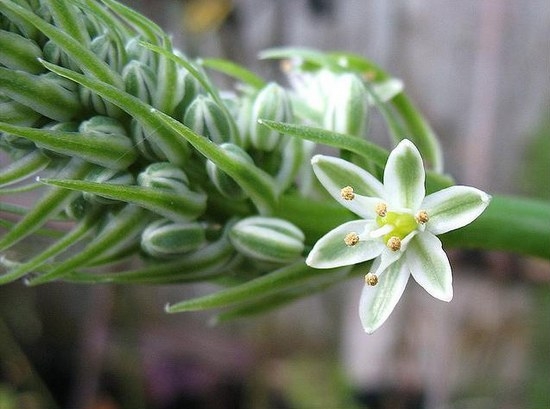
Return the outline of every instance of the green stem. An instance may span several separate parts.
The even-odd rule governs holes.
[[[550,259],[550,203],[532,199],[498,195],[493,197],[489,206],[481,216],[468,226],[440,236],[445,248],[475,248],[489,250],[498,250]],[[312,244],[320,237],[336,226],[353,219],[354,215],[342,207],[328,202],[320,202],[308,200],[292,195],[282,196],[276,215],[283,216],[298,226],[305,232],[308,243]]]

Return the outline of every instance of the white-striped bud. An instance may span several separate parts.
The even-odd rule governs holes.
[[[363,136],[366,129],[368,106],[368,101],[366,89],[361,79],[353,74],[343,74],[335,77],[335,81],[331,88],[332,91],[328,97],[327,106],[324,116],[324,127],[333,131],[345,134],[357,136]]]
[[[304,249],[304,235],[302,231],[293,224],[285,220],[277,218],[257,216],[253,216],[241,220],[232,227],[229,236],[232,243],[237,250],[242,254],[257,260],[279,263],[285,263],[290,262],[300,257]]]
[[[138,176],[137,180],[139,185],[149,187],[160,189],[164,189],[175,192],[187,192],[188,190],[189,179],[183,170],[168,162],[158,162],[150,165],[143,171]]]
[[[250,141],[255,148],[265,151],[273,151],[278,144],[281,138],[282,134],[257,123],[257,119],[267,119],[282,122],[288,122],[292,120],[292,111],[289,97],[286,90],[280,86],[274,83],[270,83],[260,91],[256,97],[252,107],[251,125],[250,134]]]
[[[202,135],[219,144],[226,142],[232,141],[232,133],[230,120],[225,113],[212,98],[202,95],[198,95],[188,107],[183,120],[184,124],[199,134]]]
[[[195,250],[203,246],[206,242],[205,231],[203,225],[197,222],[182,223],[178,223],[165,219],[161,219],[154,222],[147,226],[144,230],[141,237],[141,248],[148,254],[154,257],[165,258],[176,256]]]
[[[228,198],[238,200],[246,198],[246,195],[240,186],[226,173],[218,168],[216,164],[209,160],[206,161],[206,170],[209,177],[212,182],[221,194]],[[243,160],[252,164],[253,162],[252,158],[248,154],[248,153],[238,146],[231,143],[226,143],[219,146],[223,149],[237,160],[242,162]]]

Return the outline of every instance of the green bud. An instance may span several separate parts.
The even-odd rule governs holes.
[[[139,185],[159,189],[163,189],[171,191],[184,193],[188,191],[189,179],[183,170],[168,162],[158,162],[150,165],[143,171],[138,176],[137,180]]]
[[[295,260],[301,255],[304,249],[304,234],[300,229],[291,223],[285,220],[276,218],[257,216],[253,216],[241,220],[232,227],[229,236],[232,243],[237,250],[244,255],[257,260],[272,262],[285,263]]]
[[[100,60],[104,61],[115,71],[119,72],[123,64],[122,59],[123,55],[119,50],[116,43],[112,39],[108,34],[102,34],[97,36],[91,41],[90,45],[90,49],[93,53],[97,55]]]
[[[353,74],[343,74],[335,77],[334,85],[332,84],[332,91],[328,97],[328,102],[324,117],[324,127],[333,131],[345,134],[357,136],[363,136],[366,129],[368,102],[365,86],[360,78]]]
[[[73,59],[68,56],[57,43],[50,40],[48,40],[44,45],[42,50],[44,58],[47,61],[79,72],[80,70],[79,66],[75,63]]]
[[[135,147],[140,153],[142,156],[151,161],[166,161],[167,158],[163,151],[160,149],[155,141],[154,133],[148,134],[139,121],[132,119],[130,125],[130,135]]]
[[[45,71],[45,69],[37,59],[43,57],[41,49],[34,41],[12,32],[0,30],[0,50],[3,50],[0,54],[0,64],[12,69],[25,71],[33,74],[37,74]]]
[[[80,101],[84,106],[93,111],[99,114],[115,118],[121,118],[126,114],[119,107],[104,99],[89,89],[85,87],[81,86],[79,89],[79,97]]]
[[[206,170],[209,177],[212,182],[221,194],[228,198],[238,200],[246,198],[247,196],[240,186],[228,175],[217,167],[212,161],[208,160],[206,163]],[[219,146],[238,161],[245,161],[253,164],[253,160],[243,149],[236,145],[231,143],[225,143]]]
[[[126,42],[125,46],[125,50],[127,57],[127,61],[135,60],[151,68],[156,67],[156,60],[158,59],[158,55],[155,54],[151,51],[144,47],[140,45],[140,41],[144,39],[140,37],[133,37]]]
[[[66,121],[71,119],[80,113],[81,109],[77,94],[73,90],[76,88],[74,83],[55,74],[51,73],[36,75],[21,71],[17,71],[0,67],[0,94],[3,94],[45,116],[54,120],[62,121]]]
[[[123,170],[116,170],[98,167],[90,172],[85,179],[89,181],[123,185],[135,185],[135,179],[130,172]],[[85,200],[91,203],[106,204],[111,204],[118,203],[118,201],[99,196],[88,192],[83,192],[83,196]]]
[[[148,254],[154,257],[163,258],[171,257],[183,254],[197,249],[203,246],[206,241],[204,228],[201,223],[195,222],[184,223],[182,222],[176,222],[166,219],[162,219],[154,222],[147,226],[144,230],[141,237],[141,248]]]
[[[186,125],[197,133],[202,135],[219,144],[232,140],[232,135],[230,121],[225,113],[212,98],[200,94],[191,104],[186,111],[183,122]]]
[[[31,108],[21,104],[6,97],[4,100],[0,100],[0,121],[20,126],[33,126],[42,115]]]
[[[131,60],[124,68],[122,72],[122,78],[125,84],[125,88],[128,93],[135,96],[147,104],[152,104],[155,85],[155,76],[153,72],[149,67],[137,60]]]
[[[75,220],[79,220],[83,218],[92,207],[93,205],[88,201],[81,195],[80,195],[66,206],[64,210],[66,215],[71,219]]]
[[[285,89],[274,83],[270,83],[258,93],[252,107],[252,121],[250,135],[250,139],[253,146],[259,150],[272,151],[278,145],[282,135],[279,133],[257,123],[257,119],[267,119],[282,122],[290,122],[292,119],[292,111],[289,97]]]
[[[125,168],[134,162],[137,158],[137,153],[133,143],[122,124],[114,118],[99,115],[93,117],[88,120],[81,123],[78,130],[83,136],[88,138],[107,139],[112,146],[112,152],[119,151],[121,152],[115,161],[108,159],[105,163],[100,164],[104,166],[115,169]]]
[[[187,110],[190,105],[199,94],[201,89],[200,84],[194,76],[185,69],[179,69],[179,75],[183,83],[182,89],[184,90],[183,98],[181,100],[177,105],[174,110],[174,117],[179,118],[183,118]]]

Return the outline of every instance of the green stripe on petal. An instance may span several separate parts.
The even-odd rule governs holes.
[[[418,209],[425,195],[425,174],[422,159],[418,150],[410,140],[402,140],[390,154],[386,166],[384,173],[384,186],[389,196],[389,203],[394,206],[411,209]]]
[[[330,231],[317,242],[307,257],[306,263],[310,266],[316,268],[330,268],[356,264],[375,258],[382,252],[385,247],[381,240],[361,240],[352,246],[345,245],[344,238],[350,233],[355,233],[363,238],[367,232],[376,227],[374,222],[370,223],[363,220],[358,220],[345,223]]]
[[[383,276],[379,277],[378,284],[374,286],[365,285],[362,292],[359,305],[359,315],[365,332],[371,334],[385,322],[402,296],[410,275],[409,271],[402,259],[394,263],[385,271]]]
[[[479,216],[487,207],[491,199],[490,195],[476,188],[465,186],[453,186],[428,195],[422,203],[421,208],[428,213],[429,220],[425,227],[431,232],[436,235],[442,234],[462,227],[469,224]]]
[[[428,293],[434,297],[447,302],[451,300],[453,296],[451,267],[447,255],[443,250],[440,240],[431,233],[425,232],[417,234],[415,238],[409,243],[408,248],[405,254],[407,266],[410,270],[413,277]]]

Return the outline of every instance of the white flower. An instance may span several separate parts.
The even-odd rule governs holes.
[[[410,275],[431,295],[444,301],[450,301],[453,296],[451,268],[446,254],[437,235],[465,226],[478,217],[489,204],[490,196],[476,188],[464,186],[453,186],[425,196],[425,173],[420,153],[412,142],[403,139],[390,154],[384,171],[383,184],[368,172],[353,164],[338,158],[320,155],[314,156],[312,160],[313,169],[320,182],[338,202],[362,218],[342,224],[326,234],[315,244],[305,263],[315,268],[330,268],[354,264],[374,259],[370,272],[365,276],[365,286],[360,300],[359,313],[365,331],[371,333],[381,326],[391,313],[402,295]]]

